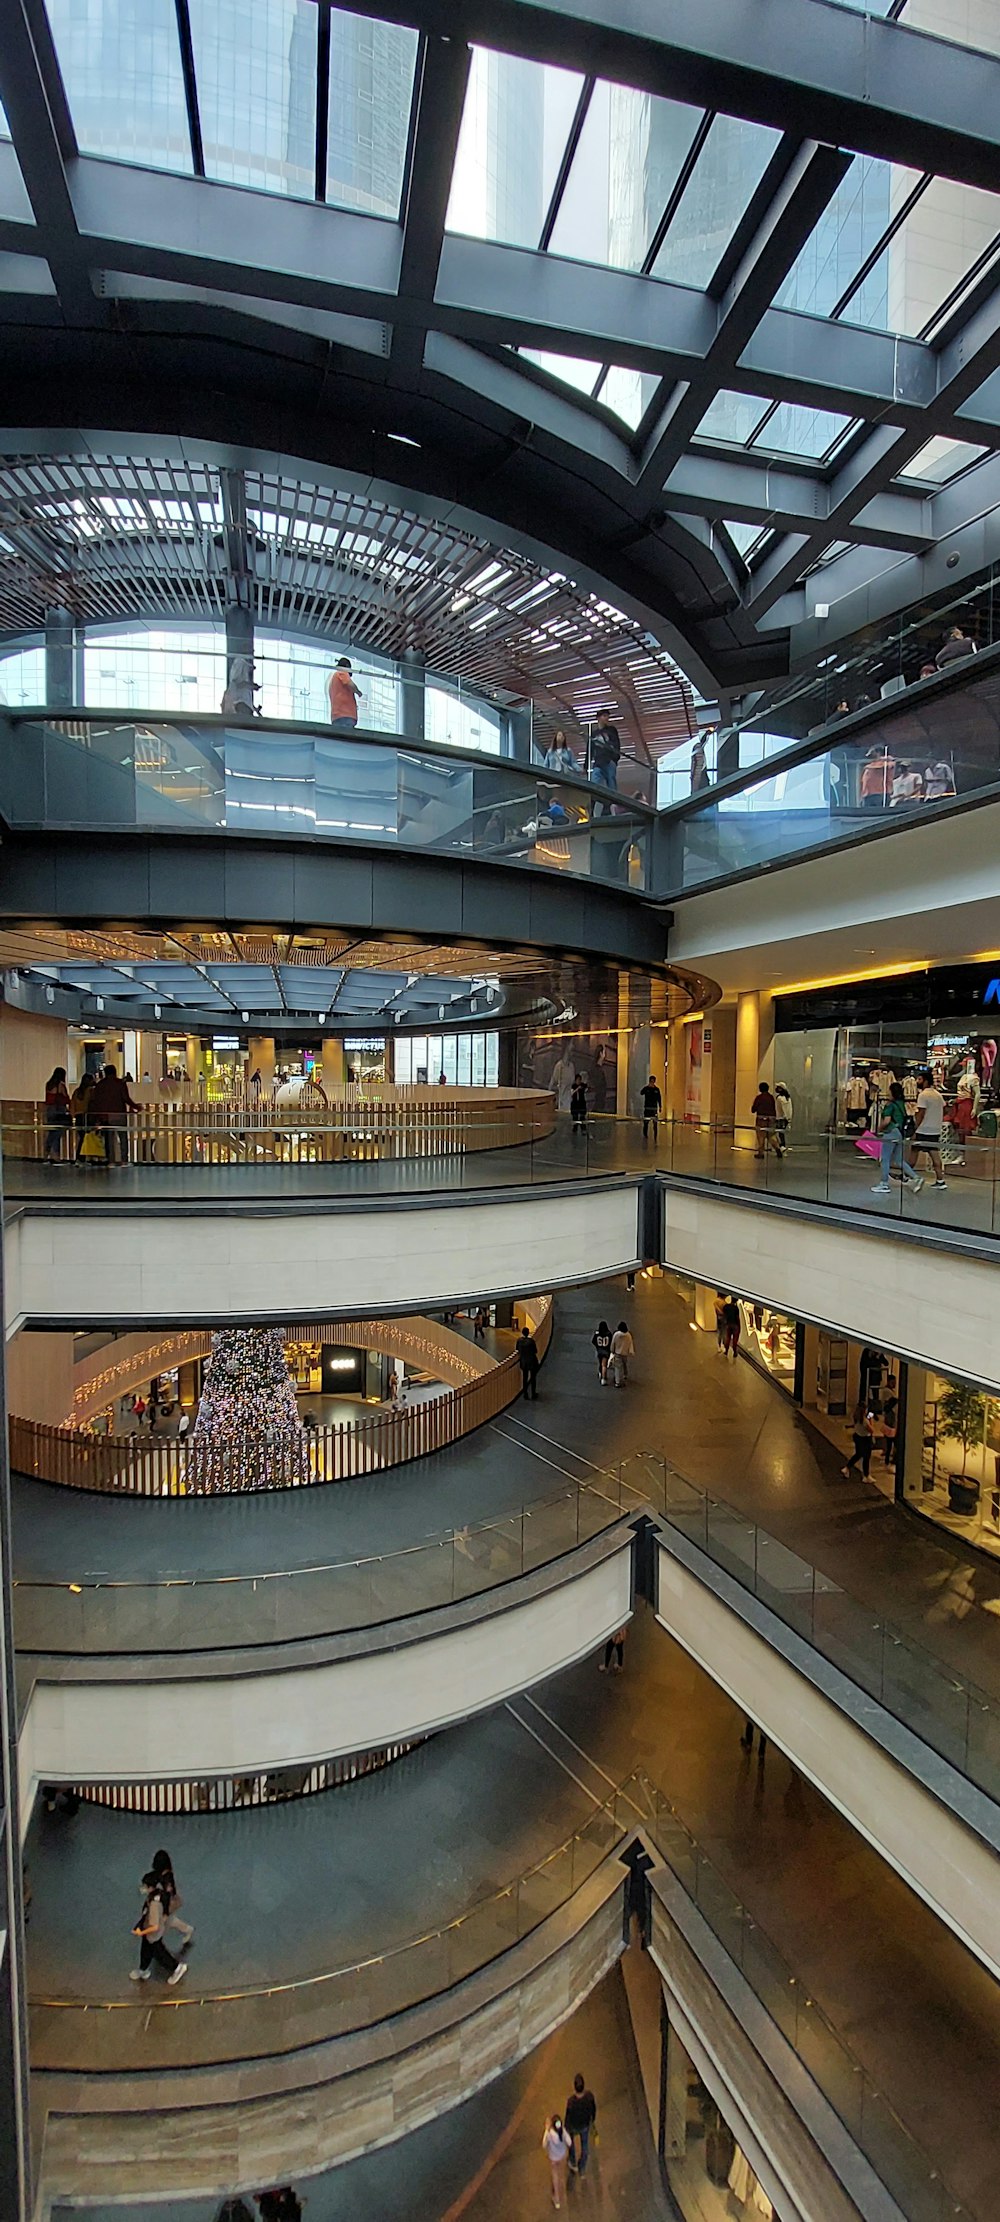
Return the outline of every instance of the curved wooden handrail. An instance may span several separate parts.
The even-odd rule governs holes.
[[[529,1144],[552,1133],[557,1111],[551,1091],[514,1088],[403,1086],[360,1083],[326,1091],[325,1103],[314,1089],[312,1099],[292,1103],[250,1090],[214,1101],[183,1095],[164,1099],[141,1087],[133,1091],[135,1106],[127,1121],[128,1151],[135,1163],[205,1165],[276,1163],[298,1164],[449,1156]],[[44,1104],[9,1100],[0,1102],[4,1156],[19,1161],[37,1161],[45,1156],[49,1129]],[[69,1127],[58,1136],[57,1163],[76,1160],[80,1131]]]
[[[515,1353],[472,1380],[417,1404],[393,1407],[350,1424],[319,1428],[307,1434],[308,1472],[303,1470],[300,1444],[275,1448],[270,1489],[346,1480],[428,1456],[469,1434],[505,1409],[520,1393],[520,1371]],[[13,1471],[59,1485],[107,1493],[148,1496],[241,1493],[244,1461],[238,1445],[231,1447],[208,1493],[201,1478],[195,1492],[190,1443],[145,1436],[97,1436],[83,1429],[50,1427],[11,1414],[9,1421],[10,1460]],[[531,1325],[542,1357],[552,1334],[552,1298],[543,1296],[525,1299],[520,1307]]]

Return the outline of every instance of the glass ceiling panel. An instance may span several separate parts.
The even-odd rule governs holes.
[[[934,322],[946,301],[1000,233],[1000,195],[942,178],[933,178],[885,248],[858,294],[844,307],[844,320],[913,338]],[[900,177],[913,179],[913,172],[900,172]]]
[[[0,103],[0,138],[9,139],[11,135],[2,103]]]
[[[757,396],[751,396],[722,388],[715,396],[697,428],[695,439],[745,446],[750,440],[766,411],[768,404]]]
[[[654,276],[701,289],[707,288],[780,139],[778,130],[719,114],[713,123],[653,267]]]
[[[520,349],[520,358],[532,362],[563,382],[591,395],[603,368],[600,362],[576,358],[561,354],[527,349]]]
[[[295,0],[228,0],[188,0],[206,173],[209,178],[312,199],[315,191],[315,149],[318,10],[313,6],[303,7]]]
[[[595,85],[552,235],[552,252],[593,263],[634,271],[640,270],[703,115],[702,111],[634,90],[600,81]]]
[[[623,421],[634,432],[642,420],[659,383],[655,374],[612,364],[609,368],[596,398]]]
[[[191,173],[192,164],[174,0],[48,0],[49,20],[80,151],[155,168]]]
[[[941,486],[991,450],[942,435],[930,439],[919,452],[897,475],[901,480],[916,480]]]
[[[581,74],[474,47],[451,188],[446,229],[514,246],[537,248],[584,81]]]
[[[761,522],[751,524],[726,518],[722,520],[725,529],[741,556],[745,556],[755,545],[762,536],[766,528]]]
[[[776,295],[774,305],[819,315],[829,315],[881,238],[893,214],[916,185],[919,173],[873,157],[856,156]]]
[[[757,449],[803,458],[818,459],[824,455],[853,422],[849,416],[796,404],[782,403],[760,428],[753,445]]]
[[[415,30],[335,9],[331,11],[331,44],[327,180],[327,198],[332,204],[398,219],[407,151],[418,41]]]

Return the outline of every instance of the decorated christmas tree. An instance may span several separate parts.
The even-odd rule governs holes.
[[[308,1446],[298,1415],[295,1393],[285,1357],[282,1332],[277,1329],[229,1329],[215,1331],[197,1418],[190,1441],[187,1480],[190,1490],[208,1492],[251,1491],[306,1483],[311,1479]]]

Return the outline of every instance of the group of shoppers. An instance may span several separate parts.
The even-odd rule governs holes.
[[[120,1077],[115,1064],[106,1064],[99,1074],[85,1072],[73,1093],[69,1093],[65,1068],[56,1066],[46,1083],[44,1099],[45,1131],[44,1155],[47,1163],[81,1159],[120,1165],[128,1161],[128,1113],[137,1108],[131,1096],[127,1080]]]
[[[761,1080],[750,1111],[755,1123],[755,1157],[760,1160],[772,1152],[781,1159],[787,1153],[788,1136],[793,1116],[793,1105],[789,1090],[779,1082],[773,1092],[766,1081]]]
[[[728,1358],[730,1354],[735,1362],[738,1355],[741,1327],[741,1314],[738,1300],[732,1292],[716,1290],[714,1303],[717,1345],[719,1352]]]
[[[923,1186],[928,1165],[934,1176],[933,1186],[940,1190],[946,1188],[941,1153],[946,1104],[929,1067],[920,1074],[921,1085],[911,1114],[901,1082],[893,1081],[879,1111],[880,1176],[871,1193],[885,1195],[891,1193],[891,1178],[893,1174],[916,1195]]]
[[[856,1472],[868,1479],[873,1454],[880,1437],[885,1467],[891,1467],[895,1456],[899,1422],[899,1401],[896,1378],[891,1369],[891,1361],[883,1350],[866,1345],[861,1351],[859,1366],[859,1394],[852,1414],[851,1425],[853,1444],[852,1454],[841,1470],[845,1478]]]
[[[622,1319],[613,1331],[605,1320],[601,1320],[591,1339],[596,1356],[600,1383],[604,1386],[610,1385],[622,1389],[627,1385],[629,1364],[635,1353],[634,1339],[626,1322]]]
[[[180,1916],[181,1901],[169,1852],[162,1849],[155,1854],[150,1868],[141,1879],[143,1902],[138,1921],[134,1924],[132,1932],[139,1940],[139,1964],[131,1972],[130,1979],[136,1983],[150,1980],[154,1963],[162,1969],[169,1985],[174,1988],[187,1972],[187,1963],[170,1950],[165,1941],[166,1933],[172,1929],[179,1934],[183,1948],[189,1945],[195,1931]]]
[[[957,794],[954,772],[950,762],[942,756],[921,764],[911,759],[896,760],[884,742],[877,742],[869,749],[862,765],[859,784],[860,805],[864,811],[913,806],[919,803],[953,798]]]
[[[594,2096],[581,2073],[576,2073],[573,2088],[567,2101],[564,2115],[554,2114],[547,2118],[541,2144],[550,2168],[553,2207],[559,2210],[565,2197],[568,2170],[583,2177],[587,2172],[591,2141],[595,2134],[597,2108]]]

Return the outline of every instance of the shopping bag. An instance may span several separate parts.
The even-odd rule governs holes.
[[[80,1153],[81,1159],[93,1162],[105,1162],[105,1150],[102,1138],[96,1131],[88,1130],[83,1137]]]
[[[879,1159],[881,1151],[881,1144],[880,1139],[873,1131],[868,1130],[855,1138],[855,1147],[862,1153],[873,1159]]]

